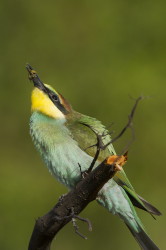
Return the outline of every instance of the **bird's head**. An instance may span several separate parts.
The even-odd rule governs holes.
[[[37,111],[42,113],[43,114],[55,119],[62,119],[66,118],[66,116],[72,112],[72,109],[70,105],[60,93],[59,93],[49,85],[43,83],[38,76],[35,70],[28,64],[26,67],[28,71],[29,75],[29,79],[33,81],[34,87],[31,98],[32,104],[31,108],[32,112]]]

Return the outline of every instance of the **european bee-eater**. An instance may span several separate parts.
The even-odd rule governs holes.
[[[40,153],[50,172],[62,183],[70,189],[74,187],[81,178],[81,171],[86,171],[90,166],[97,149],[89,146],[96,145],[96,137],[91,128],[99,134],[105,133],[106,129],[101,122],[94,118],[84,115],[73,110],[73,109],[67,100],[51,86],[43,83],[39,78],[37,74],[30,65],[27,65],[27,69],[29,73],[29,78],[33,81],[34,87],[31,98],[32,104],[32,114],[30,120],[30,133],[37,149]],[[145,231],[141,222],[135,211],[134,206],[142,209],[153,215],[160,215],[161,213],[154,207],[136,193],[126,176],[126,175],[123,169],[115,175],[113,179],[109,180],[100,191],[96,200],[100,204],[112,213],[112,214],[117,215],[123,220],[139,244],[142,249],[150,250],[159,249],[150,238]],[[116,155],[113,145],[110,145],[101,152],[95,166],[96,166],[107,157],[111,155]],[[108,143],[111,138],[109,133],[101,138],[104,145]]]

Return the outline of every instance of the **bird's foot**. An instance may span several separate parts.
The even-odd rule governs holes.
[[[80,220],[87,223],[88,225],[88,230],[91,231],[92,231],[92,225],[89,219],[86,219],[76,215],[72,218],[72,223],[75,230],[75,233],[79,235],[81,237],[86,240],[88,238],[86,236],[82,234],[79,230],[79,227],[76,222],[76,219]]]
[[[79,233],[79,227],[76,222],[77,220],[77,219],[81,221],[86,222],[88,225],[88,230],[91,231],[92,231],[92,224],[89,219],[85,218],[83,218],[75,214],[74,209],[75,208],[71,208],[71,213],[67,216],[62,217],[58,216],[55,216],[55,220],[59,221],[67,219],[71,219],[72,221],[73,226],[75,230],[76,235],[77,234],[84,239],[87,239],[86,235],[85,237],[80,231]]]
[[[91,231],[92,231],[92,225],[89,219],[80,217],[80,216],[74,214],[74,209],[72,209],[72,215],[73,213],[72,219],[72,223],[75,230],[76,235],[77,234],[84,239],[86,239],[88,238],[79,231],[79,227],[76,222],[77,221],[76,219],[80,220],[81,221],[86,222],[88,225],[88,230]]]

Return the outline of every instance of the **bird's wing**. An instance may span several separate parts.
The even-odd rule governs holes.
[[[118,184],[124,189],[133,205],[139,208],[148,212],[152,215],[161,215],[161,212],[155,207],[139,195],[135,192],[135,190],[127,185],[127,182],[121,180],[123,179],[118,177],[120,176],[115,175],[114,178],[114,179],[116,182]],[[122,174],[121,172],[121,176],[126,175],[125,172]],[[128,180],[127,176],[126,179]]]
[[[96,150],[96,146],[94,146],[97,142],[97,137],[94,131],[98,134],[100,135],[104,135],[102,138],[103,144],[107,144],[111,139],[110,134],[109,134],[107,129],[103,126],[101,122],[94,118],[80,114],[80,113],[75,112],[72,120],[70,119],[66,124],[66,125],[70,131],[73,138],[78,144],[80,148],[93,157],[95,156]],[[133,187],[127,177],[123,169],[122,170],[117,172],[117,173],[114,177],[114,179],[125,191],[133,204],[133,205],[146,211],[152,214],[159,215],[161,214],[156,208],[136,193]],[[115,155],[116,153],[112,144],[110,144],[106,149],[101,151],[99,158],[98,157],[99,161],[102,161],[107,157],[114,154]]]
[[[73,138],[78,143],[79,147],[83,150],[88,154],[93,157],[95,156],[96,150],[97,137],[95,133],[93,132],[95,132],[100,135],[104,133],[108,135],[102,137],[102,141],[106,144],[110,139],[110,135],[109,137],[107,129],[101,124],[102,123],[94,118],[93,118],[75,112],[74,119],[69,119],[69,120],[66,124],[66,125],[70,131]],[[104,159],[110,155],[115,154],[115,151],[112,145],[109,145],[109,147],[101,152],[99,157],[99,161],[103,161]]]

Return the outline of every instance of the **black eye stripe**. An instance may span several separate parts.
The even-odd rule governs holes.
[[[40,89],[43,91],[43,92],[47,94],[50,99],[54,104],[62,113],[66,115],[67,114],[70,112],[67,110],[66,109],[61,103],[59,98],[58,95],[44,85],[40,85],[36,87]]]
[[[56,95],[52,95],[53,100],[58,101],[58,97]]]
[[[57,102],[61,102],[60,101],[57,95],[53,94],[49,95],[52,100]]]
[[[49,97],[56,107],[64,114],[68,114],[68,112],[65,108],[61,103],[59,98],[57,94],[50,90],[51,89],[46,88],[46,92]]]
[[[50,89],[46,88],[46,92],[50,99],[54,102],[59,102],[60,104],[60,101],[58,95],[57,95],[52,91]]]

